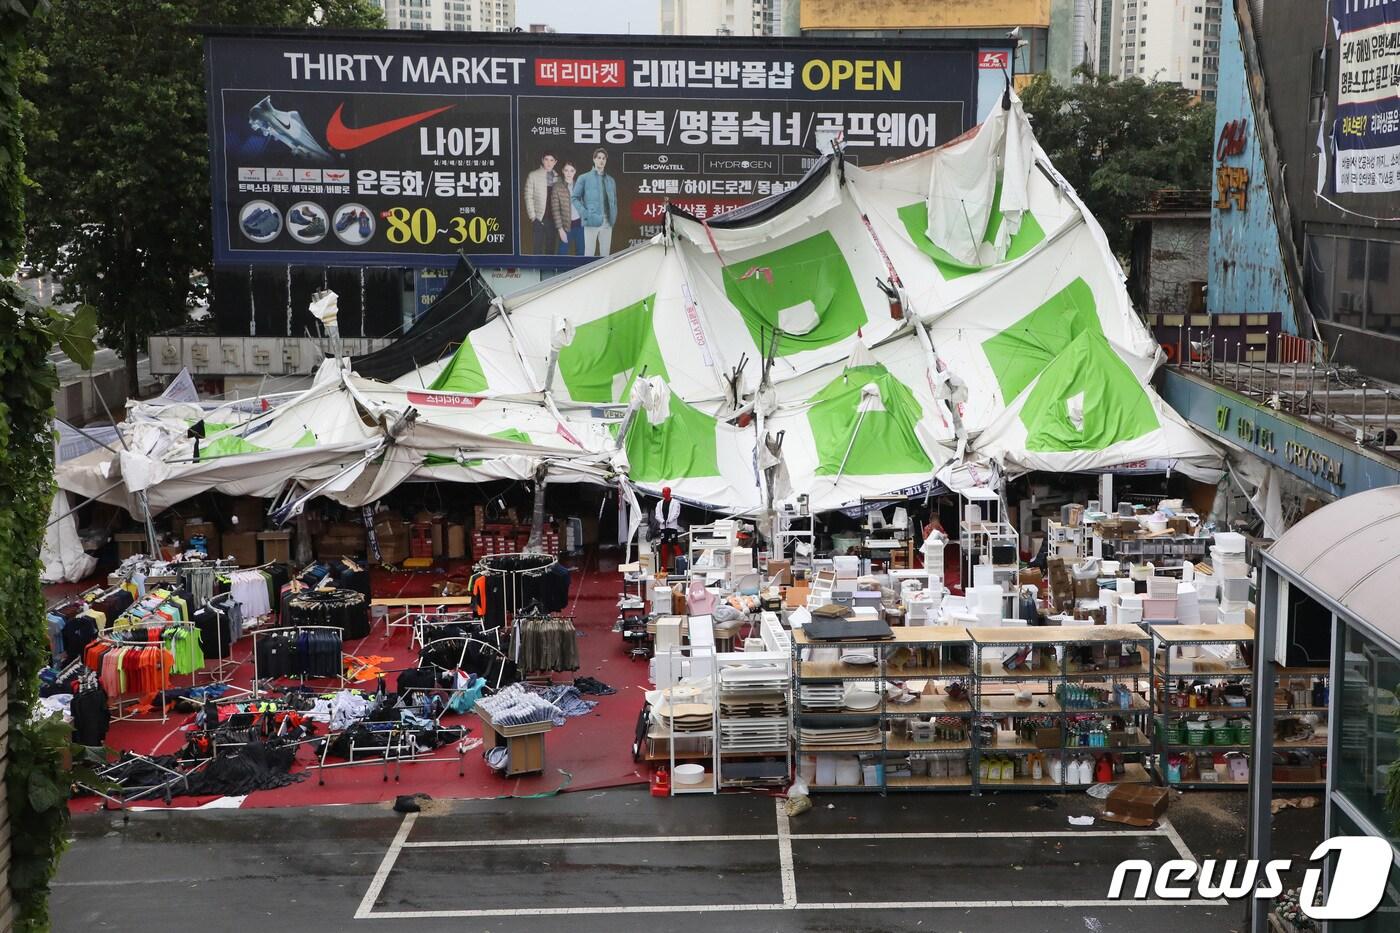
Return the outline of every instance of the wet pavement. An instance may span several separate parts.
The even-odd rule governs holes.
[[[787,821],[774,798],[755,796],[652,798],[644,789],[628,788],[531,799],[423,802],[423,812],[407,818],[383,806],[164,812],[98,813],[74,819],[74,844],[64,857],[52,898],[54,929],[389,931],[565,931],[906,930],[924,933],[1033,933],[1083,929],[1099,933],[1223,933],[1241,928],[1243,912],[1238,904],[1111,903],[1105,899],[1114,867],[1123,859],[1238,857],[1244,848],[1244,793],[1174,794],[1167,821],[1149,831],[1107,823],[1073,828],[1066,817],[1101,813],[1101,804],[1080,794],[817,796],[813,811]],[[1322,810],[1287,810],[1276,819],[1276,854],[1304,858],[1322,833]]]

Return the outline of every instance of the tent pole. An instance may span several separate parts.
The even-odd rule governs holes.
[[[839,481],[844,472],[844,470],[866,413],[863,404],[857,420],[857,421],[834,481]]]
[[[56,524],[77,511],[86,505],[97,500],[102,496],[114,490],[123,483],[119,480],[97,494],[96,494],[84,500],[77,505],[69,509],[53,520],[47,523],[46,528]],[[65,491],[61,489],[58,491]]]
[[[148,552],[152,557],[159,558],[160,554],[157,535],[154,528],[147,490],[142,490],[138,495],[141,502],[144,522],[147,538]],[[99,392],[94,392],[101,403],[108,418],[115,428],[117,424],[103,395]],[[117,437],[126,451],[130,452],[130,448],[118,428]]]

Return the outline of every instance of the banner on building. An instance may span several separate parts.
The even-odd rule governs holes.
[[[1400,190],[1400,0],[1331,0],[1333,21],[1338,40],[1338,88],[1332,133],[1335,153],[1335,187],[1338,192],[1370,193]]]
[[[416,35],[286,33],[268,36],[217,34],[206,37],[215,261],[441,267],[463,248],[475,261],[497,266],[564,266],[614,252],[659,233],[667,201],[703,219],[794,186],[834,136],[857,164],[872,164],[932,147],[960,135],[977,121],[980,58],[989,52],[976,43],[918,47],[876,42],[785,41],[782,46],[608,37],[596,44],[476,35],[428,40]]]

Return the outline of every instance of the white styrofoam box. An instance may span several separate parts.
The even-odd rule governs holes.
[[[1242,612],[1250,606],[1249,601],[1243,601],[1221,600],[1218,604],[1218,613],[1227,613]]]
[[[1250,582],[1247,578],[1225,578],[1220,581],[1221,585],[1220,589],[1222,600],[1234,602],[1247,602],[1249,598]]]
[[[652,611],[670,613],[672,593],[669,586],[653,586],[651,592]]]
[[[1136,606],[1130,606],[1125,604],[1119,606],[1117,612],[1118,624],[1127,625],[1140,624],[1143,620],[1143,610],[1140,604]]]
[[[838,579],[856,579],[860,574],[860,559],[852,555],[840,555],[833,558],[833,563]]]
[[[831,786],[837,784],[837,756],[831,755],[817,755],[815,765],[815,786]]]
[[[1119,599],[1119,606],[1126,609],[1134,609],[1141,611],[1145,597],[1140,594],[1120,592]]]
[[[1175,597],[1168,599],[1146,597],[1142,603],[1143,618],[1159,621],[1176,620],[1178,616],[1178,602]]]
[[[1246,540],[1244,535],[1236,532],[1216,532],[1214,536],[1215,546],[1223,553],[1243,555],[1246,549]]]
[[[879,609],[866,606],[858,606],[852,608],[849,619],[853,621],[876,621],[879,617]]]
[[[1177,594],[1178,582],[1175,578],[1154,576],[1147,580],[1147,595],[1152,598],[1175,598]]]
[[[973,576],[974,588],[993,586],[995,585],[995,568],[989,564],[977,564],[973,566]]]
[[[853,755],[837,757],[835,767],[835,784],[842,786],[858,786],[861,782],[861,766],[859,758]]]
[[[969,608],[966,596],[950,595],[944,597],[941,608],[949,612],[966,612]]]
[[[979,523],[983,521],[983,516],[981,508],[977,503],[969,503],[965,506],[964,521],[971,524]]]
[[[812,563],[813,573],[825,570],[830,571],[834,570],[834,561],[830,558],[813,558]]]
[[[970,607],[979,612],[986,611],[994,611],[1000,618],[1003,592],[1000,585],[992,585],[974,586],[967,591]]]
[[[1212,602],[1202,602],[1199,607],[1199,616],[1200,624],[1207,625],[1212,624],[1216,624],[1218,617],[1218,607],[1216,603]]]
[[[1227,609],[1222,605],[1217,612],[1217,621],[1222,624],[1245,624],[1245,608],[1241,607],[1237,609],[1233,608]]]
[[[1008,618],[1004,617],[1001,621],[1001,625],[1004,627],[1023,627],[1028,626],[1029,621],[1024,619]]]

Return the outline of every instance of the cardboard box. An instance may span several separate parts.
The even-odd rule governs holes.
[[[1042,749],[1059,749],[1062,744],[1062,731],[1060,727],[1037,728],[1033,740],[1036,747]]]
[[[222,556],[232,557],[237,563],[239,567],[251,567],[259,564],[257,531],[239,531],[224,533],[222,540],[222,547],[218,554]]]
[[[776,582],[779,586],[792,584],[791,561],[786,559],[780,560],[770,558],[767,562],[766,578],[770,580],[776,577]]]
[[[1167,789],[1143,784],[1121,784],[1114,788],[1105,801],[1104,819],[1136,826],[1150,826],[1166,812],[1169,801]]]
[[[789,585],[784,591],[784,605],[789,608],[797,608],[805,606],[812,590],[805,580],[800,584]]]
[[[466,528],[464,524],[452,523],[447,526],[445,550],[446,556],[450,559],[460,559],[466,557]]]
[[[212,557],[226,554],[222,549],[219,529],[211,522],[201,520],[185,522],[183,542],[187,546],[192,539],[197,536],[203,536],[206,543],[207,553]],[[250,565],[257,562],[252,561]]]
[[[319,560],[334,560],[344,556],[360,556],[366,554],[367,540],[365,528],[359,525],[341,522],[330,525],[325,533],[318,539],[316,550]]]
[[[147,549],[147,535],[143,533],[117,533],[112,535],[117,547],[117,555],[119,560],[124,560],[135,555],[144,553]]]
[[[231,497],[220,505],[230,531],[247,532],[256,532],[263,529],[266,511],[266,505],[262,498],[250,496]]]
[[[260,546],[262,562],[272,562],[287,563],[291,561],[291,531],[266,531],[255,533]]]
[[[1077,598],[1088,599],[1095,599],[1098,595],[1098,581],[1094,578],[1089,578],[1085,579],[1075,579],[1074,584],[1074,594]]]
[[[1038,568],[1026,568],[1019,571],[1018,576],[1018,585],[1033,585],[1039,588],[1045,583],[1045,574]]]

